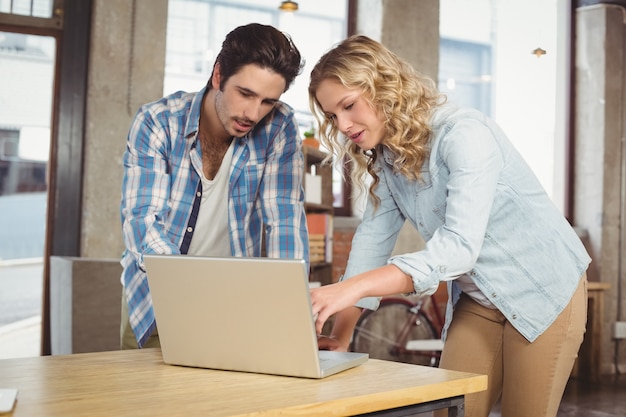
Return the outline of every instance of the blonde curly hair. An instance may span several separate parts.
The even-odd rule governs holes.
[[[411,179],[419,180],[421,167],[428,156],[431,131],[429,123],[433,110],[445,101],[445,96],[438,91],[433,80],[420,74],[407,62],[392,52],[380,43],[362,35],[354,35],[341,42],[322,56],[311,72],[309,88],[309,105],[319,125],[319,137],[324,146],[329,149],[337,162],[344,161],[347,154],[351,163],[351,181],[362,190],[366,188],[366,171],[374,178],[369,188],[369,195],[376,208],[380,202],[374,191],[379,181],[374,165],[381,146],[387,147],[395,156],[393,167],[395,171]],[[327,117],[315,95],[321,82],[329,79],[337,81],[348,89],[359,90],[366,101],[381,117],[385,124],[385,136],[378,148],[363,150],[351,141],[344,140],[333,121]]]

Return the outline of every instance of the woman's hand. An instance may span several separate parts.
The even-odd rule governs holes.
[[[357,280],[348,280],[323,286],[311,289],[312,312],[316,318],[315,325],[318,336],[322,333],[322,328],[329,317],[338,312],[354,305],[361,297],[354,287]]]
[[[317,333],[321,334],[323,326],[327,319],[334,314],[354,305],[362,298],[369,296],[381,297],[394,294],[410,292],[414,290],[412,278],[394,265],[390,264],[352,277],[349,279],[317,288],[311,289],[312,314],[317,315],[315,324]]]

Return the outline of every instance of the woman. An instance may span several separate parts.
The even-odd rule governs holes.
[[[449,298],[444,329],[445,344],[440,363],[442,368],[489,375],[489,390],[466,397],[466,417],[486,416],[501,395],[503,417],[555,416],[586,328],[586,272],[590,259],[577,235],[551,201],[526,163],[498,126],[480,112],[448,105],[433,83],[379,43],[363,36],[350,37],[325,54],[312,70],[309,91],[311,108],[320,123],[320,139],[339,161],[347,154],[353,163],[352,181],[365,188],[365,173],[372,177],[364,217],[354,236],[345,274],[340,282],[312,290],[311,295],[318,333],[327,319],[337,312],[331,336],[320,338],[320,348],[346,351],[361,308],[377,309],[378,297],[400,293],[433,294],[441,281],[447,281]],[[410,221],[427,243],[423,251],[390,256],[404,220]]]

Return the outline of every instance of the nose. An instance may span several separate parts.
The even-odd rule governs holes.
[[[244,109],[244,117],[254,123],[257,123],[261,118],[265,116],[264,111],[264,107],[262,101],[250,100],[247,105]]]
[[[345,115],[339,115],[341,114],[337,115],[336,114],[336,119],[337,127],[342,133],[347,134],[352,126],[352,122],[350,118]]]

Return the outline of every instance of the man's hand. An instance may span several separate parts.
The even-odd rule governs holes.
[[[347,352],[349,347],[350,346],[343,346],[340,341],[331,336],[318,335],[318,346],[320,350],[340,351]]]

